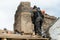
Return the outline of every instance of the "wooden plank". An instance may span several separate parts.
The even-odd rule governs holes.
[[[47,38],[42,38],[34,37],[31,35],[26,35],[14,34],[0,34],[0,38],[6,38],[17,39],[49,39]]]

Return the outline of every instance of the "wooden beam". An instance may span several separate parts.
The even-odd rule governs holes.
[[[34,37],[31,35],[26,35],[14,34],[0,34],[0,38],[6,38],[17,39],[49,39],[47,38],[42,38]]]

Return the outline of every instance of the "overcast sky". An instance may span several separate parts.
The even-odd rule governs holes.
[[[21,1],[21,0],[0,0],[0,29],[7,28],[9,30],[13,30],[14,19],[14,15],[17,8]],[[47,14],[52,15],[58,17],[60,16],[60,0],[22,0],[23,1],[27,1],[31,2],[31,6],[36,5],[42,9],[46,11],[46,13],[49,13]]]

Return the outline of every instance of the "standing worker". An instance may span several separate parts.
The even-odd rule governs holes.
[[[39,7],[38,9],[35,5],[33,8],[34,9],[37,11],[33,11],[33,15],[32,20],[33,21],[35,34],[39,33],[37,34],[41,35],[41,29],[44,17],[44,16],[41,11]]]

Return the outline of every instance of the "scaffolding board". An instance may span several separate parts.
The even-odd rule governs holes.
[[[31,35],[26,35],[14,34],[0,34],[0,38],[4,40],[10,39],[11,40],[50,40],[48,38],[36,37],[38,36],[35,37]]]

